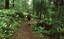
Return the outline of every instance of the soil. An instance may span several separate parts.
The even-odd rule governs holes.
[[[16,33],[15,31],[14,38],[15,39],[41,39],[39,36],[35,35],[33,30],[32,29],[31,24],[34,23],[38,23],[36,21],[32,21],[28,22],[30,21],[26,21],[24,22],[23,22],[17,31]]]

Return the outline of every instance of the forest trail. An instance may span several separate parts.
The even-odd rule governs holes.
[[[25,21],[27,22],[23,22],[19,29],[17,31],[14,35],[15,36],[14,39],[42,39],[40,37],[34,34],[34,31],[32,31],[31,25],[28,25],[29,21]],[[30,23],[37,23],[37,21],[30,21]]]

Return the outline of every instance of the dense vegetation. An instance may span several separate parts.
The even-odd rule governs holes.
[[[15,31],[16,29],[17,31],[17,29],[20,25],[20,24],[22,21],[21,22],[22,18],[20,18],[18,14],[16,14],[14,10],[0,10],[0,34],[2,35],[0,35],[3,39],[7,38],[5,39],[10,39],[13,35]]]
[[[64,36],[63,34],[64,34],[64,22],[63,21],[64,21],[64,14],[63,13],[64,12],[63,10],[64,10],[64,1],[63,0],[40,0],[40,2],[39,1],[33,0],[34,1],[34,10],[36,12],[37,16],[39,16],[41,20],[42,19],[37,25],[33,25],[33,28],[36,30],[37,33],[39,33],[42,36],[43,34],[46,34],[47,36],[53,36],[54,39],[56,38],[56,39],[64,39],[61,37]],[[36,26],[35,28],[34,26]],[[40,15],[39,15],[40,12]],[[43,16],[44,16],[44,17]],[[43,17],[43,18],[42,17]]]
[[[32,18],[33,20],[37,20],[35,19],[39,20],[38,23],[34,24],[32,24],[33,29],[35,32],[35,34],[39,35],[41,37],[45,36],[43,35],[50,36],[51,36],[55,39],[55,38],[58,39],[64,39],[63,36],[64,38],[64,0],[7,0],[3,1],[5,0],[0,0],[0,37],[2,37],[2,39],[13,39],[10,37],[13,37],[14,32],[15,32],[23,21],[25,21],[27,15],[30,13],[33,15]]]

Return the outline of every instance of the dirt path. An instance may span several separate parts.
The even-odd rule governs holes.
[[[19,29],[18,30],[15,34],[14,37],[15,35],[14,39],[40,39],[40,37],[36,36],[33,32],[31,27],[32,26],[27,24],[30,22],[23,22]],[[31,23],[36,23],[36,21],[31,21]]]

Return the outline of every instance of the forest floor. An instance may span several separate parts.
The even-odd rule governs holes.
[[[29,24],[28,25],[29,21],[27,21],[23,22],[17,31],[16,33],[15,31],[14,38],[15,39],[41,39],[39,36],[35,35],[33,30],[32,29],[31,24],[36,23],[38,22],[34,20],[29,22],[31,23]]]

